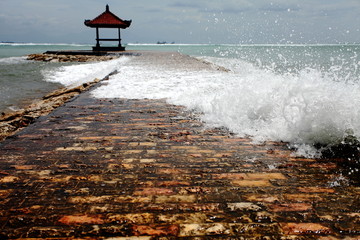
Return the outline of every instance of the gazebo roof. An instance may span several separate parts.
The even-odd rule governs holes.
[[[84,24],[89,27],[96,28],[96,27],[103,28],[120,28],[124,29],[129,27],[130,26],[132,21],[130,20],[123,20],[118,17],[109,10],[109,6],[107,4],[106,7],[106,11],[101,14],[92,20],[85,20]]]

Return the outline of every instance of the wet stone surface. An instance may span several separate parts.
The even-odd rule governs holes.
[[[293,157],[286,144],[271,142],[256,146],[247,139],[237,138],[223,129],[206,129],[193,113],[187,112],[182,107],[170,105],[160,100],[94,99],[84,92],[73,101],[67,103],[47,116],[39,118],[35,123],[0,144],[0,239],[105,239],[109,240],[192,239],[360,239],[360,187],[348,181],[341,175],[336,161],[331,159],[318,160]]]

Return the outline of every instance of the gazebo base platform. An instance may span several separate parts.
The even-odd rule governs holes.
[[[93,47],[93,51],[125,51],[125,47],[120,46],[122,47],[95,47],[97,46]]]

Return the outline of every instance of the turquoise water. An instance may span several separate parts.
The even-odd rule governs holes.
[[[63,64],[35,62],[27,61],[25,57],[26,55],[34,53],[42,53],[49,50],[59,50],[90,49],[90,46],[82,45],[56,44],[57,45],[47,44],[4,44],[0,44],[0,112],[16,110],[32,103],[33,100],[40,98],[49,92],[62,86],[58,83],[51,83],[46,81],[42,72],[47,69],[52,69],[57,68]]]
[[[336,68],[338,74],[345,75],[350,74],[349,78],[337,80],[347,80],[351,79],[355,80],[359,75],[360,45],[271,45],[175,45],[139,44],[130,44],[126,49],[168,51],[176,51],[193,56],[200,56],[221,58],[242,60],[253,64],[257,66],[282,73],[297,72],[305,68],[314,68],[325,71],[329,70],[333,72]]]
[[[72,44],[46,44],[24,43],[16,43],[10,44],[4,43],[0,43],[0,58],[17,57],[25,56],[26,55],[36,53],[42,53],[47,51],[66,50],[89,50],[91,49],[91,45]]]

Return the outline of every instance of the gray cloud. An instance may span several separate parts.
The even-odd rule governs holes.
[[[203,7],[199,4],[195,3],[177,2],[173,2],[175,3],[172,3],[168,5],[169,7],[182,8],[186,8],[199,9]]]
[[[110,4],[110,10],[124,19],[133,19],[132,27],[123,31],[123,41],[128,42],[155,42],[159,40],[189,43],[272,43],[325,43],[348,42],[360,42],[359,22],[360,2],[356,0],[326,0],[275,0],[271,2],[263,0],[225,0],[219,1],[197,0],[155,0],[151,1],[139,0],[132,2],[120,2],[116,0],[78,0],[74,1],[66,0],[61,1],[49,0],[0,0],[0,21],[1,41],[13,41],[30,42],[34,41],[47,42],[77,42],[81,43],[94,41],[94,29],[86,28],[83,24],[84,19],[92,19],[105,10],[105,5]]]

